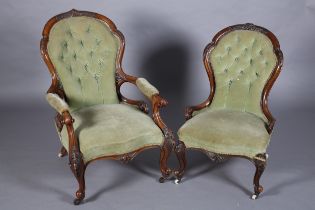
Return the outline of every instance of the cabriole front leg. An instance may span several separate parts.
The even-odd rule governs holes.
[[[174,143],[174,137],[172,131],[166,127],[163,129],[163,133],[165,137],[164,143],[161,149],[160,158],[160,168],[162,176],[161,178],[160,176],[159,182],[162,183],[167,179],[169,179],[172,174],[172,170],[168,167],[168,160],[173,149],[175,144]]]
[[[172,171],[168,166],[168,160],[172,151],[173,151],[175,143],[174,138],[175,140],[172,130],[169,129],[165,124],[162,119],[160,115],[160,108],[166,106],[168,102],[159,95],[158,91],[154,91],[158,93],[151,94],[150,99],[151,97],[152,107],[152,117],[156,125],[162,130],[164,137],[164,142],[161,149],[160,156],[160,168],[162,175],[162,176],[159,180],[160,183],[162,183],[172,175]],[[139,87],[142,86],[139,83]]]
[[[85,171],[86,167],[84,164],[82,157],[82,155],[78,150],[74,149],[71,152],[70,156],[69,154],[69,164],[72,172],[77,180],[79,185],[79,189],[76,192],[76,197],[74,200],[74,205],[79,205],[84,198],[85,196]]]
[[[162,147],[161,146],[160,159],[160,169],[162,176],[161,178],[160,176],[159,182],[162,183],[167,179],[170,178],[171,174],[172,174],[172,170],[168,167],[168,160],[170,156],[172,149],[172,144],[166,140],[165,141]]]
[[[263,192],[263,188],[260,184],[260,179],[265,169],[266,165],[266,154],[260,154],[256,156],[253,161],[255,165],[256,169],[256,170],[253,182],[254,186],[254,193],[251,198],[254,200],[258,198],[259,194]]]
[[[85,173],[85,169],[86,167],[83,160],[83,156],[80,150],[79,143],[79,142],[75,134],[73,126],[74,120],[68,111],[63,113],[64,124],[66,125],[68,134],[69,144],[69,163],[71,170],[73,173],[78,182],[79,186],[79,188],[76,192],[76,199],[74,200],[74,204],[77,205],[81,203],[85,196],[85,181],[84,177]]]
[[[186,168],[187,163],[186,158],[186,147],[184,143],[185,142],[179,141],[178,145],[176,145],[175,149],[175,153],[179,162],[179,167],[178,169],[174,171],[174,175],[176,179],[175,182],[175,184],[179,184],[182,178]]]

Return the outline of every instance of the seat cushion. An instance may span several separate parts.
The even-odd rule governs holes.
[[[78,111],[71,113],[75,120],[74,127],[76,135],[79,139],[80,147],[85,162],[99,157],[123,154],[134,151],[142,147],[148,146],[159,145],[163,144],[164,137],[162,132],[149,116],[128,105],[120,104],[102,104],[81,109]],[[68,136],[66,128],[64,127],[60,134],[62,143],[67,150],[68,148]]]
[[[180,140],[184,141],[186,147],[204,149],[208,151],[220,154],[225,154],[246,156],[252,158],[258,154],[265,153],[270,140],[270,136],[265,127],[264,121],[255,115],[245,112],[226,110],[208,110],[198,114],[188,121],[179,129],[178,133]]]

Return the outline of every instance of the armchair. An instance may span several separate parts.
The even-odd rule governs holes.
[[[84,177],[86,168],[91,162],[100,159],[115,159],[126,163],[131,160],[139,153],[144,150],[156,147],[160,148],[160,168],[162,175],[161,182],[172,174],[172,170],[167,167],[167,161],[171,151],[174,147],[175,143],[172,132],[163,121],[160,115],[160,108],[167,106],[167,101],[161,97],[158,90],[145,79],[127,75],[123,70],[121,64],[125,46],[123,34],[118,30],[113,22],[105,16],[90,12],[73,10],[56,16],[48,21],[43,30],[43,36],[40,47],[42,56],[51,74],[52,82],[46,96],[48,102],[57,112],[55,122],[60,139],[63,146],[58,156],[62,157],[69,154],[69,165],[79,185],[74,202],[76,206],[85,198],[85,181]],[[122,95],[120,91],[121,85],[127,82],[134,84],[148,99],[152,105],[152,119],[148,115],[148,106],[145,102],[129,99]]]
[[[255,200],[264,189],[259,183],[260,178],[266,166],[267,156],[266,152],[275,121],[268,108],[268,96],[271,89],[281,70],[283,58],[279,43],[275,35],[266,29],[252,24],[242,24],[228,27],[222,30],[215,35],[212,41],[204,50],[203,59],[210,83],[210,95],[204,102],[196,106],[192,106],[187,108],[185,113],[186,121],[178,132],[179,139],[184,142],[187,149],[194,149],[202,151],[206,154],[213,160],[222,160],[229,157],[242,157],[248,159],[253,162],[256,167],[254,179],[254,193],[251,198]],[[181,175],[185,169],[183,164]],[[186,162],[183,156],[181,162]]]

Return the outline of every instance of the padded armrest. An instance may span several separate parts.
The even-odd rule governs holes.
[[[138,78],[136,81],[136,85],[138,88],[144,95],[150,99],[152,99],[152,96],[156,94],[159,94],[159,91],[145,79],[143,78]]]
[[[53,93],[49,93],[46,95],[46,99],[51,106],[60,114],[61,114],[65,111],[69,111],[69,107],[67,103],[61,98],[57,94]]]

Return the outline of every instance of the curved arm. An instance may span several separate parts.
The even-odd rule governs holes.
[[[154,121],[158,126],[162,130],[166,129],[167,127],[165,123],[163,121],[160,114],[160,109],[168,104],[168,102],[158,94],[156,94],[151,97],[152,109],[152,117]]]
[[[177,140],[175,143],[175,139],[176,140],[171,129],[168,128],[162,119],[160,113],[160,109],[168,104],[168,102],[157,93],[157,94],[152,95],[151,99],[152,107],[152,116],[153,120],[157,126],[161,129],[165,138],[167,142],[174,146],[176,144],[177,146],[179,142]]]
[[[188,120],[192,118],[193,116],[193,112],[201,110],[206,107],[210,105],[211,101],[211,97],[209,96],[205,101],[200,104],[193,106],[186,107],[185,112],[185,119]]]
[[[145,79],[143,78],[137,78],[136,83],[136,85],[141,92],[149,99],[151,100],[153,95],[158,94],[159,94],[159,91]]]
[[[138,100],[134,100],[127,98],[121,94],[120,89],[121,85],[126,82],[136,85],[136,83],[137,77],[135,77],[125,74],[120,68],[116,73],[115,77],[116,81],[116,87],[117,93],[121,101],[131,105],[136,106],[143,112],[147,114],[149,113],[149,109],[147,103],[146,103],[143,101]]]
[[[69,107],[66,101],[59,96],[58,94],[54,93],[47,93],[46,95],[46,99],[51,106],[60,114],[62,115],[63,112],[68,111],[69,111]]]
[[[56,125],[60,133],[64,125],[66,126],[68,135],[69,146],[68,150],[70,167],[74,174],[78,176],[81,172],[80,170],[82,167],[83,161],[82,154],[79,147],[79,143],[75,134],[74,128],[73,126],[74,120],[71,115],[69,111],[69,107],[66,101],[60,97],[57,93],[48,92],[46,96],[46,98],[48,102],[58,113],[56,117],[55,118]]]
[[[168,102],[163,98],[159,95],[159,91],[153,86],[145,79],[144,78],[140,78],[128,75],[120,68],[119,68],[116,73],[116,78],[117,92],[122,101],[123,101],[129,104],[138,106],[140,110],[141,110],[148,114],[148,108],[147,104],[143,101],[138,101],[129,99],[123,96],[120,91],[120,88],[123,83],[128,82],[137,86],[140,91],[141,92],[151,101],[152,107],[152,116],[153,120],[157,126],[161,129],[165,137],[165,139],[167,139],[173,142],[175,138],[174,137],[172,132],[166,125],[162,119],[160,113],[160,109],[168,104]]]

